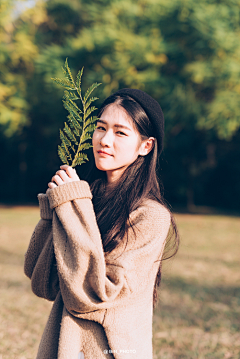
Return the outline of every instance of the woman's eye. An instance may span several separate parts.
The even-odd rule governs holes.
[[[106,129],[102,126],[97,126],[96,129],[101,129],[105,130]],[[117,133],[121,133],[119,134],[126,136],[126,134],[120,131],[117,131]]]
[[[116,132],[119,133],[123,135],[127,135],[126,134],[120,131]]]

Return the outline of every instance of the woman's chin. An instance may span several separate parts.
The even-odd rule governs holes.
[[[106,167],[101,165],[102,164],[96,163],[95,164],[98,170],[105,171],[109,169],[107,168]]]

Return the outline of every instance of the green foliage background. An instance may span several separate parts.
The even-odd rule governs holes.
[[[59,142],[59,130],[66,119],[66,113],[61,104],[62,90],[51,81],[51,77],[62,77],[61,69],[66,57],[74,74],[84,65],[85,71],[85,81],[82,88],[87,89],[94,81],[104,84],[95,92],[99,98],[98,107],[105,97],[120,88],[127,87],[139,88],[149,93],[161,104],[165,117],[165,149],[161,157],[159,174],[164,184],[166,197],[171,204],[187,205],[190,209],[197,205],[207,205],[239,209],[240,193],[240,42],[240,0],[234,0],[141,0],[99,0],[92,2],[84,0],[36,0],[34,6],[16,15],[16,4],[23,4],[27,1],[1,0],[0,18],[0,126],[1,174],[0,201],[36,201],[36,194],[47,189],[47,183],[61,164],[56,153]]]

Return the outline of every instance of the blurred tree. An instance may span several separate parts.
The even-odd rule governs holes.
[[[61,68],[67,56],[73,73],[85,65],[85,88],[95,81],[102,82],[100,100],[119,88],[132,87],[143,89],[158,100],[163,109],[166,121],[165,150],[161,159],[159,174],[163,177],[166,189],[166,194],[170,201],[187,203],[190,209],[196,204],[220,204],[214,198],[219,197],[218,186],[212,182],[219,168],[224,168],[219,146],[225,148],[225,157],[232,156],[239,133],[240,121],[239,81],[240,73],[239,15],[240,9],[240,0],[204,0],[200,3],[193,0],[98,0],[93,3],[85,0],[49,0],[45,2],[37,2],[35,7],[26,11],[11,25],[14,29],[3,46],[7,51],[10,60],[0,60],[6,67],[4,74],[9,73],[14,81],[23,81],[22,86],[18,86],[18,97],[23,101],[21,111],[5,104],[6,108],[22,114],[14,128],[13,115],[9,114],[9,126],[4,126],[5,136],[12,134],[15,129],[25,126],[21,136],[25,136],[28,156],[28,173],[35,173],[31,176],[38,179],[28,192],[30,199],[38,190],[40,181],[46,180],[42,173],[53,173],[53,167],[58,165],[56,151],[58,140],[58,129],[65,119],[66,113],[61,107],[62,91],[51,82],[51,77],[61,77]],[[230,178],[229,183],[233,181],[236,192],[234,199],[225,200],[224,204],[228,206],[236,206],[240,198],[240,191],[236,178]],[[2,74],[7,92],[12,87]],[[3,99],[7,103],[14,96],[9,92]],[[214,188],[215,197],[210,197],[209,182]],[[33,158],[38,158],[38,169],[35,168]],[[8,123],[3,117],[1,123]]]
[[[29,77],[34,70],[34,61],[39,53],[38,48],[35,43],[36,28],[40,25],[46,15],[43,4],[39,1],[34,8],[26,10],[18,19],[14,20],[16,1],[10,0],[1,0],[0,23],[0,78],[1,82],[0,87],[0,123],[5,136],[10,137],[29,122],[29,112],[30,106],[27,100],[27,81]],[[27,2],[22,0],[22,3]]]

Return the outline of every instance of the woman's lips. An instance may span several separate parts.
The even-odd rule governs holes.
[[[101,156],[105,156],[104,157],[108,156],[112,156],[111,155],[105,152],[99,151],[98,150],[98,154]]]

